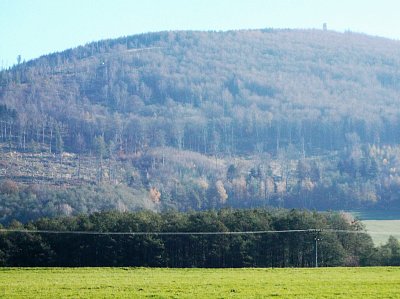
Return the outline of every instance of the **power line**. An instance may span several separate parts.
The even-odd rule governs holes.
[[[47,234],[70,234],[93,235],[230,235],[261,234],[284,233],[307,232],[314,232],[315,230],[311,229],[289,230],[280,230],[246,231],[230,231],[208,232],[142,232],[112,232],[90,231],[65,231],[43,230],[36,230],[14,229],[0,229],[0,232],[30,233]]]
[[[318,244],[323,238],[322,233],[366,234],[396,234],[396,232],[371,232],[363,230],[348,230],[327,228],[323,229],[301,229],[279,230],[269,230],[247,231],[217,231],[209,232],[211,231],[191,232],[149,232],[142,231],[136,232],[124,232],[102,231],[82,231],[48,230],[11,229],[0,228],[0,233],[14,233],[37,234],[62,235],[90,235],[99,236],[103,235],[114,236],[201,236],[212,235],[216,236],[220,235],[224,236],[229,235],[263,235],[302,233],[307,233],[314,237],[314,265],[317,269],[319,265],[319,255]]]
[[[249,231],[230,231],[208,232],[146,232],[142,231],[138,232],[113,232],[105,231],[107,232],[95,231],[66,231],[44,230],[37,230],[15,229],[0,229],[0,232],[7,233],[25,233],[48,234],[63,234],[86,235],[133,235],[131,236],[148,235],[168,236],[177,235],[248,235],[271,234],[294,233],[306,232],[311,233],[319,233],[323,232],[340,233],[367,234],[396,234],[399,232],[380,232],[358,231],[349,230],[327,229],[308,229],[286,230],[271,230]]]

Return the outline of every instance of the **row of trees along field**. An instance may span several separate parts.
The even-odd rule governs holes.
[[[268,205],[316,208],[399,207],[400,173],[399,157],[400,109],[397,104],[400,88],[398,69],[400,65],[399,42],[359,34],[312,30],[264,30],[217,32],[164,32],[138,35],[96,42],[22,63],[0,72],[0,144],[2,155],[0,178],[27,184],[46,183],[36,188],[48,192],[54,207],[66,202],[51,195],[60,193],[45,184],[70,186],[81,180],[86,184],[113,184],[135,193],[146,194],[150,205],[156,202],[157,208],[200,209],[224,206],[247,207]],[[6,202],[0,214],[1,219],[9,219],[16,204],[3,197]],[[74,208],[80,204],[67,202],[74,214],[86,211]],[[60,177],[55,180],[45,171],[50,168]],[[32,168],[24,172],[21,163]],[[103,205],[88,210],[103,210]],[[26,196],[19,192],[18,199]],[[36,173],[28,172],[35,167]]]
[[[5,266],[150,266],[173,267],[313,267],[315,262],[315,232],[303,232],[260,234],[218,235],[159,235],[61,234],[0,232],[0,265]],[[214,211],[182,213],[156,213],[148,212],[126,213],[108,212],[76,217],[43,219],[24,225],[14,221],[6,228],[21,230],[77,231],[92,232],[212,232],[245,231],[313,229],[315,228],[347,230],[351,233],[321,232],[318,236],[318,262],[320,266],[400,265],[400,243],[391,237],[386,245],[375,248],[369,235],[353,233],[363,229],[360,223],[345,214],[335,213],[321,213],[293,210],[241,210],[223,209],[218,212]]]

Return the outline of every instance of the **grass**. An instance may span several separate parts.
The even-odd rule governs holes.
[[[400,211],[395,209],[391,210],[363,211],[352,211],[351,213],[362,221],[373,240],[376,245],[381,245],[386,243],[390,235],[392,235],[400,240]]]
[[[364,223],[367,230],[371,236],[376,246],[377,245],[381,245],[386,243],[390,235],[392,235],[400,240],[400,220],[363,220],[362,222]]]
[[[400,298],[400,268],[390,267],[378,267],[374,268],[329,268],[307,269],[196,269],[138,268],[0,268],[0,297],[5,298],[264,298],[268,297],[283,298]]]

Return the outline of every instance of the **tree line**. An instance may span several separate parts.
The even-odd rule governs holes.
[[[318,236],[315,231],[284,233],[224,235],[219,234],[211,235],[156,235],[62,234],[57,234],[10,232],[0,232],[0,265],[5,266],[146,266],[169,267],[311,267],[315,265],[315,238],[318,237],[318,266],[327,266],[400,265],[400,245],[396,239],[390,238],[387,244],[375,248],[370,237],[365,233],[352,233],[364,230],[362,225],[344,213],[321,213],[298,210],[275,210],[255,209],[245,210],[223,209],[215,211],[179,213],[175,212],[159,213],[145,211],[133,213],[106,212],[74,217],[52,218],[45,218],[23,225],[15,220],[4,228],[18,230],[34,230],[100,232],[220,232],[267,231],[320,229],[348,230],[350,233],[322,231]]]

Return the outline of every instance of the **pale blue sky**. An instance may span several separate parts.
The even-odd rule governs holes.
[[[264,28],[321,28],[325,21],[329,29],[343,32],[348,30],[387,37],[400,40],[400,1],[396,0],[229,0],[32,0],[0,0],[0,67],[7,67],[15,63],[18,54],[27,60],[46,54],[81,45],[92,41],[146,32],[170,30],[218,30]]]

